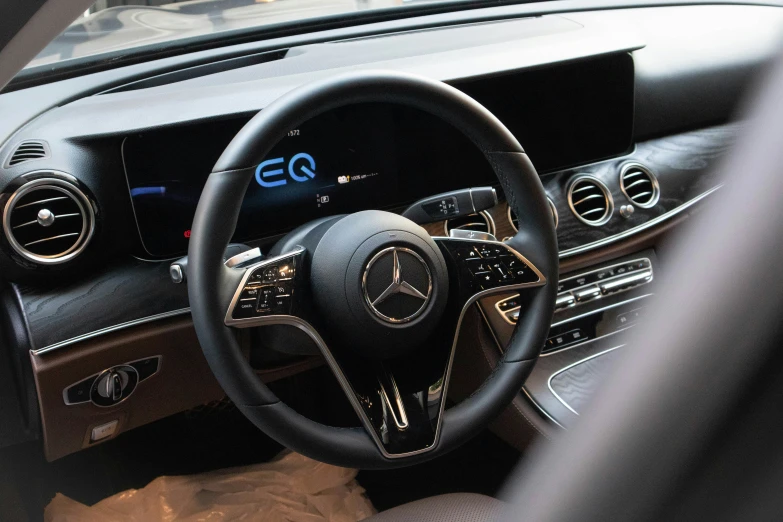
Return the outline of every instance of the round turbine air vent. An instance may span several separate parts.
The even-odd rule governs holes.
[[[25,259],[42,264],[55,264],[67,261],[77,256],[84,250],[94,231],[95,217],[92,206],[86,195],[73,184],[63,180],[52,178],[44,178],[26,183],[14,192],[6,204],[3,213],[3,228],[7,239],[13,249]]]
[[[606,186],[596,178],[589,176],[579,176],[572,181],[568,191],[568,203],[575,216],[584,223],[593,226],[599,226],[605,224],[611,217],[614,208],[611,194]]]
[[[518,232],[519,226],[518,218],[511,208],[512,207],[508,206],[508,218],[514,231]],[[556,206],[550,198],[547,198],[548,203],[551,211],[554,223],[555,229],[557,229],[559,222],[559,217]]]
[[[639,164],[634,163],[627,164],[621,169],[620,178],[620,183],[621,189],[625,196],[635,205],[642,208],[649,208],[654,206],[658,201],[660,194],[659,184],[657,180],[650,170]]]
[[[493,219],[486,211],[481,211],[483,212],[458,217],[447,220],[444,225],[445,235],[449,236],[450,230],[459,229],[479,232],[493,234],[495,233],[495,227]]]

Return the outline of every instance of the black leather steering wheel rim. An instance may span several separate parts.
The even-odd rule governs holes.
[[[293,90],[262,110],[241,129],[217,162],[202,193],[194,219],[189,247],[188,287],[194,324],[204,354],[215,376],[239,409],[265,433],[291,449],[328,463],[364,468],[385,468],[406,465],[434,457],[455,448],[486,426],[517,394],[536,361],[550,324],[557,289],[558,259],[556,236],[544,189],[535,170],[519,143],[498,119],[473,99],[443,83],[412,75],[385,71],[361,71],[330,77]],[[387,102],[410,106],[430,113],[452,124],[480,148],[496,173],[512,209],[520,217],[519,233],[507,243],[523,254],[546,276],[547,284],[531,290],[529,307],[520,316],[518,325],[500,364],[481,388],[468,399],[445,412],[439,439],[431,451],[404,458],[389,459],[380,454],[371,438],[361,429],[332,428],[305,418],[286,406],[262,383],[243,356],[232,330],[224,325],[225,307],[237,284],[236,275],[223,264],[222,255],[233,234],[243,197],[256,167],[288,130],[319,114],[341,106],[369,102]]]

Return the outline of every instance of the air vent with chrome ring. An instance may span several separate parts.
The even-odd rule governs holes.
[[[89,198],[74,184],[63,179],[44,177],[25,183],[12,194],[5,205],[3,212],[3,228],[6,238],[13,250],[26,260],[41,264],[56,264],[68,261],[76,257],[84,250],[92,236],[95,228],[95,213]]]
[[[593,226],[600,226],[609,221],[614,209],[613,200],[609,189],[601,181],[594,177],[586,175],[579,175],[571,181],[567,196],[569,206],[576,217],[584,223]]]
[[[629,163],[622,167],[620,175],[620,186],[623,193],[633,204],[641,208],[651,208],[657,203],[660,195],[660,189],[657,179],[651,171],[642,165],[637,163]]]

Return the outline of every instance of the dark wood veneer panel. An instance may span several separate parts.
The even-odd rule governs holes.
[[[101,272],[87,275],[79,280],[60,284],[49,284],[44,287],[18,286],[19,291],[31,333],[31,341],[35,350],[91,332],[141,318],[188,307],[187,286],[183,284],[172,284],[168,274],[169,262],[152,263],[131,259],[122,264],[108,266]]]
[[[720,160],[728,151],[740,131],[742,124],[730,124],[686,133],[637,144],[636,150],[628,156],[554,174],[544,178],[544,184],[548,194],[557,207],[559,215],[558,239],[560,251],[571,249],[607,238],[643,224],[672,210],[715,187],[718,183],[714,176],[715,168]],[[588,174],[604,182],[611,192],[615,208],[611,219],[604,226],[594,227],[583,224],[571,212],[567,202],[568,181],[578,174]],[[649,168],[658,179],[661,191],[660,199],[654,207],[645,210],[635,205],[635,212],[628,220],[619,215],[619,206],[630,203],[621,190],[619,180],[620,169],[626,162],[637,162]]]

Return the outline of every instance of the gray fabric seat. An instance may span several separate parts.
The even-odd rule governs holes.
[[[399,506],[383,512],[367,519],[366,522],[412,522],[416,521],[427,522],[493,522],[502,520],[508,504],[488,496],[470,493],[457,493],[437,496],[423,499]]]

